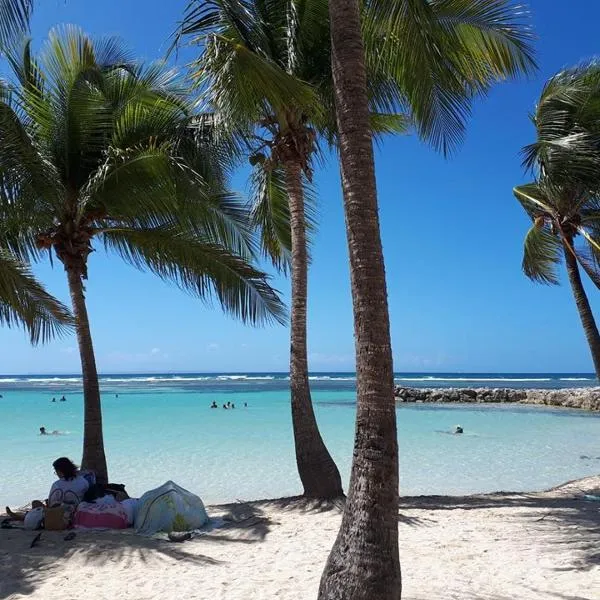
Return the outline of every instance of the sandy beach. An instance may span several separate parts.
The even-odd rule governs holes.
[[[78,532],[74,541],[63,541],[64,532],[43,532],[40,542],[30,549],[29,545],[37,533],[15,529],[0,531],[0,599],[34,598],[69,600],[83,598],[133,600],[157,599],[259,599],[306,600],[316,598],[322,568],[338,529],[341,512],[340,505],[321,505],[294,498],[209,507],[209,515],[222,526],[184,543],[139,537],[132,532]],[[465,497],[425,496],[401,499],[399,514],[399,532],[404,585],[404,600],[430,600],[437,598],[464,600],[598,600],[600,596],[600,502],[586,500],[583,494],[600,492],[600,476],[576,481],[543,493],[474,495]]]

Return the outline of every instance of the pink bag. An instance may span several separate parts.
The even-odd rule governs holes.
[[[99,529],[124,529],[128,527],[127,514],[123,507],[118,503],[114,504],[88,503],[83,502],[78,505],[74,518],[73,523],[74,528]]]

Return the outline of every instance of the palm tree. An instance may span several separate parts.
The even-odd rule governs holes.
[[[327,0],[276,0],[268,3],[257,0],[191,1],[178,35],[196,35],[204,48],[197,65],[196,79],[225,127],[244,132],[254,172],[254,214],[262,232],[263,248],[277,266],[291,265],[292,288],[290,374],[292,413],[298,470],[307,496],[332,497],[341,493],[339,474],[323,443],[314,416],[309,388],[306,326],[308,250],[307,230],[312,224],[308,196],[313,164],[319,141],[332,142],[337,138],[330,53],[329,14]],[[405,132],[412,117],[420,135],[445,150],[462,136],[462,119],[469,108],[465,98],[486,90],[493,79],[509,76],[529,67],[531,59],[521,31],[513,27],[515,14],[503,0],[486,12],[478,2],[445,3],[433,14],[427,6],[420,7],[431,24],[429,39],[416,27],[406,35],[420,34],[422,54],[413,53],[412,46],[401,59],[395,54],[399,44],[387,42],[405,25],[401,13],[409,3],[412,19],[424,21],[412,2],[368,3],[363,16],[363,29],[369,42],[367,57],[367,79],[371,130],[377,134]],[[439,78],[438,46],[449,55],[446,65],[453,77]]]
[[[21,55],[9,57],[16,81],[11,97],[0,104],[6,116],[0,134],[0,169],[11,178],[23,233],[14,244],[14,250],[30,256],[43,249],[55,255],[65,268],[71,297],[82,366],[85,412],[83,466],[94,470],[100,482],[107,480],[98,378],[85,296],[84,280],[88,278],[88,260],[95,239],[136,267],[148,270],[205,300],[214,294],[227,312],[248,322],[285,321],[282,303],[267,282],[267,277],[250,264],[255,252],[246,211],[225,188],[226,150],[214,144],[210,116],[196,114],[176,74],[159,64],[146,67],[134,64],[118,40],[111,38],[93,41],[75,27],[52,31],[40,57],[34,58],[27,43]]]
[[[369,122],[368,65],[373,60],[385,60],[396,77],[399,92],[409,105],[419,133],[446,152],[460,139],[473,95],[486,89],[494,79],[533,67],[528,30],[519,25],[519,10],[505,2],[462,1],[434,2],[423,0],[375,0],[362,8],[358,0],[329,0],[332,48],[332,64],[338,125],[346,224],[350,259],[357,365],[357,418],[353,461],[348,497],[339,533],[323,572],[319,593],[320,600],[364,599],[397,600],[401,597],[401,574],[398,553],[398,456],[392,358],[384,263],[381,245],[372,141]]]
[[[310,202],[313,156],[316,150],[317,136],[325,133],[329,124],[318,91],[312,85],[330,85],[330,62],[326,49],[328,45],[327,2],[293,2],[286,0],[272,2],[216,0],[212,2],[191,1],[187,9],[178,35],[200,36],[204,51],[194,67],[194,75],[200,86],[204,87],[206,99],[219,118],[222,127],[243,137],[246,151],[254,168],[252,179],[254,219],[260,228],[264,252],[279,269],[291,271],[290,376],[291,407],[297,466],[306,497],[333,498],[343,495],[340,473],[321,436],[313,409],[309,381],[307,342],[308,234],[311,226]],[[325,40],[322,49],[314,43]]]
[[[544,88],[533,118],[537,134],[537,141],[524,149],[525,165],[537,173],[537,181],[514,188],[514,194],[534,223],[525,237],[523,265],[524,273],[534,281],[550,285],[559,283],[558,266],[564,259],[569,280],[597,374],[600,379],[600,335],[581,279],[580,266],[596,287],[600,288],[600,62],[593,61],[564,71],[551,78]]]
[[[5,230],[4,235],[0,235],[0,325],[10,326],[21,325],[25,327],[33,344],[46,341],[55,335],[59,335],[68,331],[73,320],[67,308],[51,296],[33,276],[28,265],[21,261],[4,247],[7,233]],[[17,37],[27,31],[33,3],[29,0],[0,0],[0,48],[5,49]],[[10,190],[2,189],[0,193],[0,211],[10,202]],[[0,225],[4,231],[7,224],[3,221]],[[4,95],[6,91],[2,86],[0,94]]]
[[[398,548],[397,510],[399,482],[393,368],[384,262],[380,234],[373,150],[370,128],[365,57],[358,0],[330,0],[332,65],[338,123],[344,207],[350,261],[357,371],[357,421],[352,470],[347,501],[341,528],[324,570],[319,591],[319,599],[399,599],[401,595],[401,576]]]

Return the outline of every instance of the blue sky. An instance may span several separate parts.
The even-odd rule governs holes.
[[[568,284],[553,288],[532,284],[520,271],[522,241],[529,222],[511,194],[512,186],[527,180],[520,164],[519,151],[535,134],[528,118],[545,80],[557,71],[597,54],[600,5],[584,0],[561,3],[531,0],[540,70],[534,77],[498,85],[487,98],[476,102],[465,143],[451,160],[444,159],[412,137],[389,139],[377,150],[377,172],[396,371],[592,371],[592,364]],[[91,255],[87,297],[98,366],[101,372],[238,371],[287,371],[288,333],[285,327],[251,328],[223,316],[217,305],[212,309],[149,274],[141,273],[101,251]],[[309,287],[309,352],[312,371],[354,370],[353,331],[346,244],[337,164],[332,160],[315,176],[320,193],[320,227],[315,241]],[[40,41],[56,23],[76,23],[92,34],[117,34],[127,41],[139,57],[150,60],[160,57],[187,0],[105,0],[94,2],[79,0],[46,0],[37,2],[32,35]],[[80,369],[75,337],[62,339],[42,347],[31,348],[22,330],[0,330],[0,373],[74,373]],[[68,302],[66,279],[60,265],[37,264],[34,270],[56,296]],[[600,314],[598,291],[588,286],[592,307]],[[288,297],[289,282],[275,276],[274,285]],[[244,177],[240,174],[233,182],[236,189],[244,191]],[[182,64],[193,54],[185,52],[178,61]]]

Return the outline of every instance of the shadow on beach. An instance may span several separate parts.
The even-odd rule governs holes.
[[[560,547],[564,554],[571,551],[577,558],[569,566],[555,567],[555,570],[586,571],[600,566],[600,502],[585,498],[585,494],[600,494],[600,488],[586,489],[578,486],[578,482],[572,482],[558,488],[543,493],[499,493],[483,495],[461,496],[435,496],[401,497],[399,501],[400,522],[413,527],[433,526],[443,519],[444,511],[471,511],[495,509],[519,509],[519,513],[507,513],[506,518],[522,520],[524,526],[535,535],[535,543],[550,547]],[[566,600],[579,600],[579,597],[557,596]],[[428,511],[428,517],[419,517],[419,511]],[[403,515],[403,511],[412,511],[410,516]]]
[[[198,537],[181,544],[162,539],[137,536],[132,530],[91,532],[78,531],[75,539],[68,542],[63,539],[66,532],[43,532],[40,542],[31,549],[30,544],[36,533],[19,529],[0,530],[0,600],[4,600],[14,595],[32,595],[47,581],[69,577],[69,558],[76,558],[77,563],[99,568],[119,563],[122,575],[133,565],[141,563],[151,571],[165,569],[165,562],[178,561],[195,568],[227,566],[240,559],[242,547],[254,544],[260,545],[288,514],[306,517],[307,521],[301,521],[300,530],[325,521],[310,519],[326,513],[337,516],[343,511],[344,499],[326,502],[294,497],[229,504],[210,508],[211,524]],[[509,531],[526,531],[534,545],[550,550],[549,556],[562,556],[564,560],[552,558],[553,564],[550,568],[557,572],[566,571],[577,573],[592,572],[600,566],[600,502],[585,499],[584,494],[597,494],[597,477],[593,487],[576,482],[544,493],[501,493],[460,497],[446,496],[403,497],[399,499],[399,528],[430,528],[429,538],[435,539],[437,528],[444,528],[450,511],[457,511],[461,523],[481,523],[469,530],[471,536],[492,535],[486,528],[486,522],[496,527],[505,521],[510,524]],[[583,589],[572,595],[530,589],[532,598],[544,596],[550,600],[590,600]],[[466,588],[460,600],[513,600],[487,591]],[[481,519],[474,518],[477,511],[482,511]]]
[[[63,540],[68,531],[42,531],[41,540],[31,548],[30,544],[39,532],[25,530],[20,527],[0,530],[0,599],[4,600],[18,594],[30,596],[47,577],[56,576],[67,560],[75,555],[85,564],[98,568],[114,563],[130,564],[140,561],[151,567],[162,568],[164,558],[187,562],[193,567],[217,565],[223,562],[205,553],[198,553],[198,544],[224,544],[233,543],[250,544],[264,541],[270,529],[271,521],[255,503],[239,503],[217,507],[209,525],[196,537],[184,543],[170,542],[165,536],[147,537],[137,535],[132,529],[91,531],[77,530],[75,539],[68,541]],[[69,574],[66,570],[63,575],[68,578]]]

